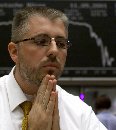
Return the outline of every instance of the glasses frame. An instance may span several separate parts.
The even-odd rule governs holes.
[[[32,40],[35,41],[36,38],[41,35],[49,36],[47,37],[51,39],[50,41],[51,43],[51,40],[53,40],[57,43],[56,44],[58,43],[55,41],[56,38],[61,36],[58,36],[54,38],[55,37],[50,37],[49,35],[45,34],[40,34],[35,36],[34,36],[30,38],[26,38],[22,40],[16,41],[15,44],[19,44],[18,43]],[[66,42],[67,43],[67,47],[65,48],[60,47],[57,45],[59,48],[66,49],[68,49],[71,45],[72,47],[72,45],[69,40],[63,37],[61,38],[64,38],[64,39]],[[35,42],[34,43],[39,46],[39,44],[38,44]],[[40,46],[41,46],[42,45],[40,45]],[[47,46],[47,45],[46,44],[46,46]]]

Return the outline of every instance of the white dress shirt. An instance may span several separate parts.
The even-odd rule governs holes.
[[[107,130],[99,121],[95,115],[93,111],[90,106],[89,106],[81,100],[80,99],[79,97],[68,93],[59,86],[57,84],[58,98],[58,102],[60,121],[60,129],[63,130]],[[21,125],[23,116],[23,112],[21,108],[20,109],[19,104],[27,100],[29,100],[26,95],[25,95],[16,81],[14,77],[13,72],[14,68],[13,68],[9,75],[6,75],[0,78],[0,130],[21,130]]]

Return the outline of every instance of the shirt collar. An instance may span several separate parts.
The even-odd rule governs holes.
[[[27,98],[18,84],[15,79],[14,76],[13,72],[14,72],[15,67],[13,67],[13,68],[9,74],[6,87],[7,89],[8,96],[10,108],[12,112],[19,104],[20,104],[25,101],[28,100]]]

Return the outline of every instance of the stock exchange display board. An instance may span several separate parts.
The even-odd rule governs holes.
[[[5,0],[2,2],[0,2],[0,69],[1,73],[5,73],[3,72],[3,68],[4,70],[14,65],[10,58],[7,50],[7,46],[10,41],[11,29],[11,25],[13,16],[16,12],[18,10],[27,6],[46,6],[51,7],[62,10],[65,14],[66,13],[69,19],[69,39],[72,44],[71,48],[68,51],[68,55],[66,65],[62,76],[67,77],[116,77],[116,2],[114,1],[79,1],[44,1],[33,1],[35,0],[21,1],[9,2],[9,0]]]

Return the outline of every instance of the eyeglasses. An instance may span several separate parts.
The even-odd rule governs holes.
[[[71,45],[72,44],[68,41],[69,40],[61,36],[58,36],[54,38],[51,38],[49,35],[45,34],[41,34],[39,35],[38,35],[34,37],[26,39],[21,40],[14,43],[25,42],[23,41],[33,40],[33,44],[34,43],[38,46],[49,46],[51,42],[51,40],[55,40],[56,44],[58,47],[58,48],[65,49],[69,48]]]

